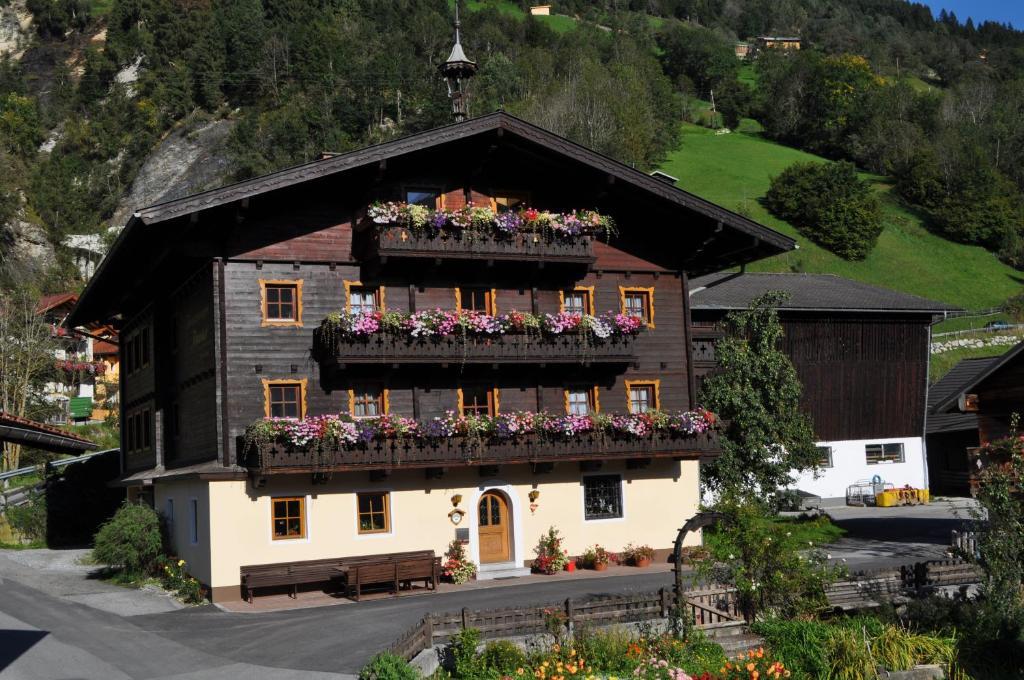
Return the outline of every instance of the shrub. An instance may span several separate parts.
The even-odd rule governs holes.
[[[24,504],[8,507],[4,513],[12,529],[23,537],[31,541],[45,541],[47,534],[47,515],[46,496],[33,490]]]
[[[204,601],[206,596],[206,590],[198,580],[189,574],[185,568],[187,564],[185,560],[172,557],[160,556],[156,563],[156,570],[162,584],[165,589],[174,593],[179,599],[187,604],[198,604]]]
[[[372,658],[360,671],[358,680],[417,680],[421,677],[417,670],[400,657],[390,652],[381,652]]]
[[[480,630],[473,628],[464,628],[452,637],[451,649],[455,676],[462,678],[473,678],[478,677],[482,670],[482,664],[476,652],[480,642]]]
[[[516,675],[516,670],[527,665],[527,658],[524,652],[515,644],[506,639],[487,643],[480,657],[481,663],[486,670],[494,671],[500,675]]]
[[[873,248],[883,228],[879,204],[869,184],[859,179],[854,166],[846,162],[831,163],[795,163],[772,180],[765,201],[767,208],[775,215],[790,222],[805,236],[824,248],[847,260],[863,260]]]
[[[95,537],[93,557],[97,562],[121,569],[126,577],[137,577],[152,569],[162,551],[162,537],[158,515],[152,508],[144,504],[125,503],[110,520],[101,526]]]

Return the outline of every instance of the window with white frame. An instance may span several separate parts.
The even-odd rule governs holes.
[[[822,468],[829,468],[833,467],[832,452],[832,447],[828,446],[817,446],[816,449],[818,456],[818,466]]]
[[[623,517],[622,488],[621,476],[614,474],[609,475],[590,475],[583,478],[585,520],[592,520],[613,519]]]
[[[904,447],[903,443],[882,443],[880,444],[869,444],[865,446],[866,459],[867,464],[900,463],[904,463]]]

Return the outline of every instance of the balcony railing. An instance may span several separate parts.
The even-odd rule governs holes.
[[[314,446],[309,449],[296,449],[273,443],[257,444],[238,439],[239,465],[263,473],[299,473],[386,469],[442,467],[607,460],[633,458],[666,458],[695,459],[716,455],[720,449],[717,431],[691,435],[673,435],[669,433],[656,433],[649,437],[620,439],[597,433],[584,433],[570,440],[554,440],[534,434],[525,435],[514,440],[483,441],[462,437],[432,441],[416,440],[387,440],[356,444],[349,447]]]
[[[405,227],[392,225],[374,225],[366,252],[367,257],[385,261],[389,258],[420,258],[531,261],[576,264],[590,264],[595,262],[591,237],[584,235],[573,238],[566,238],[540,233],[524,233],[512,235],[501,235],[476,232],[459,235],[444,234],[436,236],[415,232]]]
[[[322,365],[385,363],[551,363],[627,363],[635,359],[634,336],[615,336],[602,340],[589,334],[571,333],[555,336],[519,334],[507,334],[488,337],[458,337],[410,338],[383,333],[361,338],[344,337],[321,327],[314,332],[313,357]]]

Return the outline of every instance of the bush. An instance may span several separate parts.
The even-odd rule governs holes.
[[[824,248],[847,260],[863,260],[873,248],[883,228],[879,204],[867,182],[860,180],[853,165],[846,162],[831,163],[795,163],[772,180],[765,201],[766,207],[775,215],[792,223],[802,234]]]
[[[484,668],[489,671],[493,671],[502,676],[515,676],[517,669],[527,666],[527,658],[524,652],[515,644],[507,640],[499,640],[487,644],[482,653],[480,659]]]
[[[390,652],[381,652],[372,658],[369,663],[360,670],[359,680],[417,680],[421,677],[417,670],[400,657]]]
[[[47,517],[46,496],[35,491],[31,491],[27,502],[21,505],[8,507],[4,513],[12,529],[26,539],[33,541],[45,541],[47,533]]]
[[[481,674],[482,664],[476,652],[480,642],[480,631],[474,628],[464,628],[452,637],[451,649],[455,676],[461,678],[476,678]]]
[[[136,578],[147,572],[151,571],[162,551],[162,536],[159,518],[156,512],[147,505],[125,502],[110,520],[104,524],[96,534],[93,557],[97,562],[116,568],[120,568],[126,577]]]

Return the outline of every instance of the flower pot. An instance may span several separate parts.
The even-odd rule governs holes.
[[[644,568],[649,567],[651,563],[651,559],[647,558],[639,558],[634,561],[634,565],[639,568]]]
[[[596,571],[603,571],[607,570],[609,564],[605,563],[595,563],[592,568]]]
[[[568,572],[574,572],[576,567],[576,566],[574,561],[570,561],[565,565],[564,570]]]

